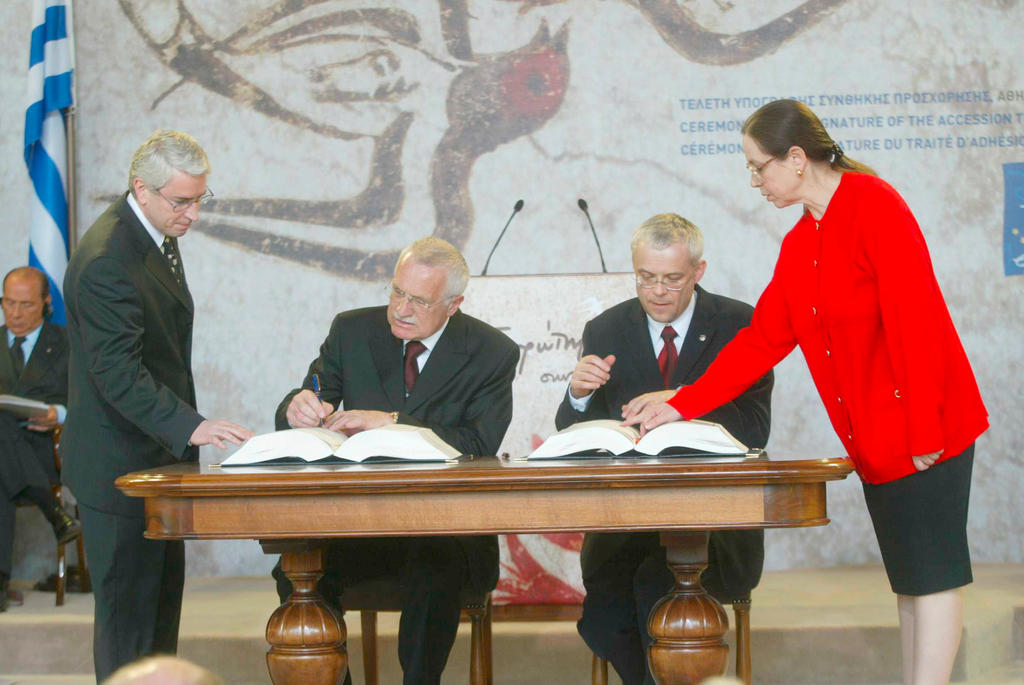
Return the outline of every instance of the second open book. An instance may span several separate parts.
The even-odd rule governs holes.
[[[457,461],[462,455],[458,450],[442,440],[431,429],[401,424],[395,424],[358,433],[350,437],[324,428],[302,428],[282,430],[252,437],[236,452],[220,463],[220,467],[285,464],[322,463],[365,463],[399,461]]]
[[[727,456],[744,458],[760,456],[761,450],[750,450],[733,436],[721,424],[697,420],[671,422],[651,430],[642,438],[635,428],[621,425],[617,420],[591,420],[577,423],[551,436],[525,458],[530,460],[611,456]]]

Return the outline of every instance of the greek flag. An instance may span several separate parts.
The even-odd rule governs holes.
[[[25,122],[25,159],[34,190],[31,196],[29,263],[46,273],[50,281],[54,312],[51,321],[64,325],[65,317],[62,284],[68,257],[67,159],[64,109],[73,105],[72,86],[73,69],[68,0],[34,0],[28,80],[28,103]]]

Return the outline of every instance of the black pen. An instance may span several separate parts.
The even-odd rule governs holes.
[[[313,372],[312,377],[313,391],[318,401],[322,404],[323,402],[321,392],[321,386],[318,374]],[[322,426],[324,425],[324,419],[321,417],[319,425]]]

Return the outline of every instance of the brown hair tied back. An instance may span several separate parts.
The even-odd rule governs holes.
[[[828,161],[830,165],[834,167],[837,161],[843,156],[843,152],[841,148],[838,144],[834,143],[830,149]]]
[[[832,169],[842,172],[852,171],[876,175],[873,169],[846,156],[838,144],[833,141],[819,119],[809,107],[797,100],[775,100],[761,107],[744,122],[741,131],[744,135],[748,135],[766,152],[779,159],[784,158],[792,147],[800,147],[810,160],[828,163]]]

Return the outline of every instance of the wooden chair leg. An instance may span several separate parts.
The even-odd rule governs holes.
[[[377,638],[377,617],[375,611],[360,610],[364,679],[365,685],[378,685]]]
[[[592,685],[608,685],[608,664],[607,660],[600,658],[595,653],[592,657]]]
[[[735,619],[736,657],[736,677],[746,685],[752,685],[752,671],[750,647],[750,599],[743,601],[738,601],[732,603]]]
[[[56,592],[56,606],[63,606],[65,602],[66,582],[66,558],[65,545],[57,544],[57,567],[55,588]]]
[[[492,626],[493,616],[491,598],[488,593],[486,604],[485,615],[483,625],[483,634],[485,665],[485,669],[486,685],[493,685],[493,660],[492,637]]]
[[[80,591],[84,593],[91,592],[91,581],[86,560],[84,546],[84,535],[80,535],[76,540],[78,566],[80,585]]]
[[[486,608],[481,606],[474,606],[465,608],[471,620],[471,640],[470,685],[486,685],[486,657],[484,653],[484,646],[483,624],[486,613]]]

